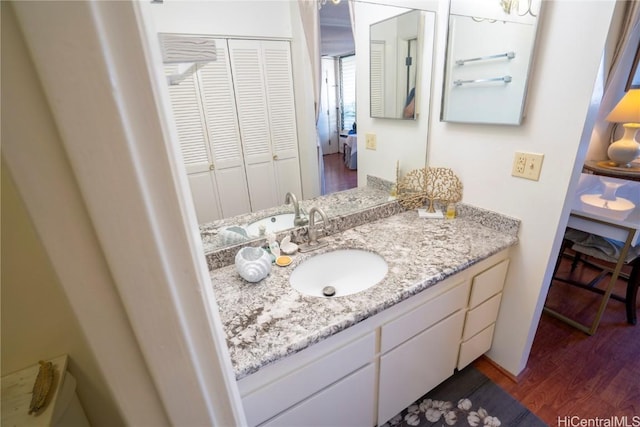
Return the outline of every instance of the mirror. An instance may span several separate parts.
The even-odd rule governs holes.
[[[236,1],[229,0],[212,2],[168,2],[151,4],[150,30],[154,34],[177,34],[222,39],[215,44],[217,53],[222,54],[226,39],[290,40],[293,60],[294,81],[311,82],[304,65],[308,63],[306,47],[306,43],[297,10],[290,2]],[[320,205],[329,217],[342,216],[387,203],[390,189],[381,189],[370,184],[377,176],[386,176],[379,164],[372,165],[367,169],[363,181],[367,182],[366,186],[333,194],[329,198],[307,195],[304,201],[298,191],[294,191],[304,212],[308,212],[310,206]],[[275,217],[276,223],[281,219],[280,214],[293,212],[293,207],[284,203],[285,191],[275,195],[280,205],[251,212],[251,208],[239,209],[232,213],[223,213],[221,219],[201,224],[202,234],[218,235],[219,229],[236,226],[245,227],[261,219]],[[357,2],[358,12],[356,16],[367,21],[356,35],[368,45],[370,23],[380,21],[388,17],[405,13],[411,9],[366,2]],[[163,69],[171,81],[180,89],[192,76],[208,66],[199,63],[194,67],[192,62],[187,65],[177,63],[172,65],[176,70]],[[405,144],[406,157],[425,159],[426,138],[412,138],[416,144]],[[226,192],[232,200],[239,200],[238,193],[229,190],[227,183],[235,180],[217,181],[216,191]],[[303,94],[300,99],[307,102],[296,102],[296,110],[313,109],[313,102]],[[222,242],[218,246],[208,245],[206,251],[232,246],[234,241]],[[300,166],[302,179],[311,180],[313,174]],[[297,126],[305,131],[309,124],[298,120]],[[211,186],[204,172],[201,186]],[[382,136],[385,122],[375,128]],[[366,167],[367,159],[361,158],[358,167]],[[304,136],[316,135],[313,126]],[[426,101],[427,88],[423,88],[421,97]],[[246,15],[247,6],[256,13]],[[198,50],[198,43],[190,43],[193,49]],[[201,108],[196,106],[196,114],[202,114]],[[368,56],[363,59],[368,70]],[[378,179],[384,188],[386,181]],[[223,58],[217,57],[216,63],[220,63]],[[306,88],[310,83],[300,83]],[[332,7],[329,1],[324,7]],[[308,137],[300,140],[312,140]]]
[[[418,36],[421,32],[421,11],[413,10],[370,25],[370,114],[374,118],[409,119],[415,119],[415,93],[420,89],[416,87],[419,45],[421,42]]]
[[[542,0],[451,0],[441,117],[442,121],[451,122],[520,125],[524,115],[528,76],[530,71]]]

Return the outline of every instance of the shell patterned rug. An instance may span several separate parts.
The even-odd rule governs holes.
[[[547,425],[536,416],[483,374],[472,366],[468,366],[455,374],[444,382],[416,401],[381,427],[472,426],[492,427],[503,426],[518,426],[535,427]]]

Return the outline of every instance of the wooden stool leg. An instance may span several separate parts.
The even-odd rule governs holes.
[[[574,256],[574,258],[571,265],[571,270],[569,270],[573,273],[574,271],[581,259],[581,254],[577,252],[576,252]]]
[[[566,249],[572,242],[566,239],[563,239],[559,253],[556,262],[553,274],[553,277],[555,277],[560,264],[563,256]]]
[[[640,284],[640,262],[636,261],[631,271],[628,281],[626,296],[626,300],[627,322],[634,325],[637,323],[637,308],[636,310],[638,288]]]

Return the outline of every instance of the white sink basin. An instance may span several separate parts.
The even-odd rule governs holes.
[[[290,277],[290,283],[293,288],[308,296],[327,297],[332,298],[349,295],[368,289],[383,280],[388,270],[387,262],[380,256],[374,253],[362,250],[352,249],[346,249],[329,252],[311,257],[295,268]]]
[[[274,233],[294,227],[294,213],[285,213],[263,218],[248,224],[245,228],[248,235],[257,237],[260,236],[260,227],[265,226],[265,233],[273,232]]]

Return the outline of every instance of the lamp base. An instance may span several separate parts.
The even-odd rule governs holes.
[[[640,155],[640,145],[635,140],[635,134],[640,128],[640,124],[636,123],[627,123],[623,125],[625,130],[623,137],[610,145],[607,152],[609,159],[619,167],[631,167],[631,162]]]

